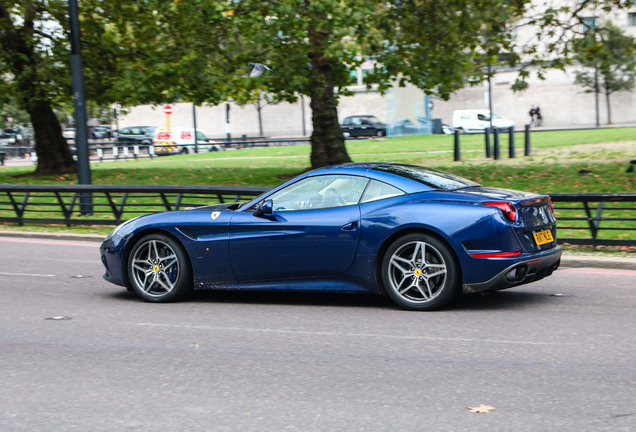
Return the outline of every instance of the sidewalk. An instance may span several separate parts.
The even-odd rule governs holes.
[[[615,256],[608,254],[578,254],[564,253],[561,259],[561,268],[579,268],[586,267],[610,269],[636,270],[636,255],[627,257],[623,256]],[[82,241],[100,243],[104,240],[105,236],[98,235],[82,234],[31,232],[9,231],[0,231],[0,237],[13,237],[37,239],[76,241]]]

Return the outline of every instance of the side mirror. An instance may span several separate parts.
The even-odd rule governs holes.
[[[253,214],[257,217],[261,217],[265,215],[271,215],[273,212],[273,202],[270,198],[259,203],[256,210]]]

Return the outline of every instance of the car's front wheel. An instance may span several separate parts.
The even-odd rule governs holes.
[[[192,274],[187,255],[182,246],[175,240],[167,235],[159,234],[150,234],[140,239],[132,249],[128,259],[128,278],[132,289],[145,300],[153,302],[170,302],[180,300],[192,290]]]
[[[382,282],[386,292],[393,301],[403,308],[410,310],[430,310],[437,309],[447,304],[460,293],[460,272],[453,253],[445,243],[431,235],[415,233],[406,235],[399,238],[390,245],[383,258],[381,265],[381,272]]]

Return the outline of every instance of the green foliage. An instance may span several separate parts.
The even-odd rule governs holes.
[[[1,0],[0,5],[0,70],[4,71],[0,76],[0,92],[14,97],[22,105],[32,102],[45,100],[57,103],[70,98],[70,78],[68,63],[70,56],[66,31],[68,21],[65,1],[57,0],[27,0],[13,1]],[[25,94],[20,83],[37,82],[38,90],[32,94]]]
[[[587,70],[577,71],[575,81],[593,93],[597,84],[595,71],[598,70],[599,92],[609,95],[617,91],[632,90],[636,83],[636,40],[626,34],[619,28],[609,23],[607,25],[587,34],[582,38],[575,41],[574,47],[576,58]]]
[[[365,77],[365,82],[385,92],[395,81],[402,85],[409,82],[429,93],[448,98],[452,92],[469,83],[476,83],[484,79],[484,65],[501,61],[516,65],[519,61],[561,67],[567,63],[572,50],[571,33],[579,28],[572,24],[591,8],[629,7],[629,0],[602,0],[546,9],[535,17],[529,0],[393,0],[380,2],[371,0],[240,0],[82,0],[79,4],[82,33],[86,95],[97,107],[115,103],[126,105],[147,103],[158,104],[180,100],[203,104],[217,104],[231,98],[240,103],[255,103],[266,93],[269,101],[293,101],[301,95],[324,100],[314,106],[314,148],[320,147],[322,156],[338,155],[334,161],[324,157],[321,163],[348,159],[341,134],[328,131],[337,127],[337,108],[329,93],[335,88],[338,95],[346,95],[352,72],[368,59],[375,63],[374,71]],[[0,0],[0,95],[12,95],[21,107],[41,101],[59,110],[69,106],[71,98],[69,56],[67,2],[63,0]],[[535,26],[537,40],[520,48],[512,36],[514,27]],[[274,70],[255,78],[248,78],[250,62],[265,63]],[[514,88],[524,88],[528,72],[522,71]],[[542,44],[548,47],[545,58],[537,47]]]

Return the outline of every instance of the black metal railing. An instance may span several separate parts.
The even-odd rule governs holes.
[[[88,147],[89,157],[91,162],[138,159],[143,158],[152,158],[162,154],[160,147],[150,144],[127,142],[123,143],[113,140],[108,141],[90,141]],[[234,138],[230,141],[224,140],[199,141],[197,145],[193,144],[178,145],[179,149],[190,154],[233,149],[237,149],[294,145],[309,144],[311,140],[307,137],[295,138],[275,138],[253,137]],[[36,165],[37,157],[33,147],[15,146],[0,146],[0,165],[4,165],[10,158],[16,158],[27,159]],[[70,151],[75,152],[75,144],[74,140],[69,140]]]
[[[24,224],[30,223],[39,224],[92,225],[115,225],[138,215],[163,211],[169,211],[220,203],[248,200],[266,191],[267,187],[143,185],[24,185],[0,184],[0,222]]]
[[[636,246],[636,193],[587,193],[577,194],[555,193],[550,195],[555,205],[555,212],[558,222],[558,231],[570,234],[562,237],[559,233],[559,240],[566,243],[584,245]],[[568,233],[583,231],[589,232],[589,237],[579,238]]]
[[[115,225],[138,215],[163,211],[169,211],[214,204],[249,200],[268,190],[266,187],[221,186],[124,185],[28,185],[0,184],[0,223],[86,225]],[[589,193],[577,194],[555,193],[550,195],[555,205],[555,212],[558,222],[558,240],[563,243],[593,245],[636,246],[636,193]],[[579,233],[588,234],[583,237]]]

